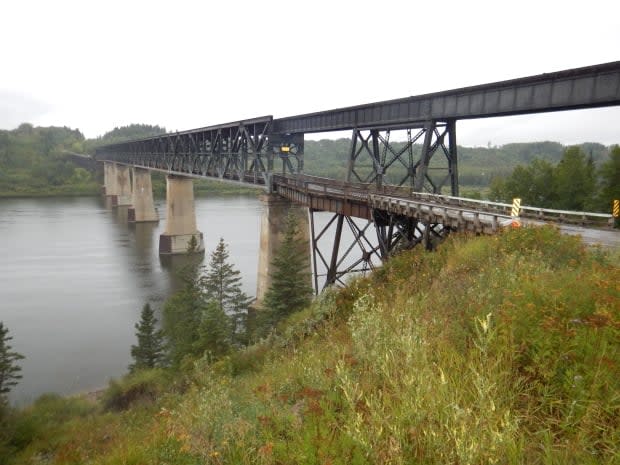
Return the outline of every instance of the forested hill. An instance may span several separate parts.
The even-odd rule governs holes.
[[[99,146],[121,142],[139,139],[166,133],[166,129],[157,125],[137,124],[131,124],[127,126],[116,127],[112,130],[107,132],[102,136],[92,139],[88,139],[85,143],[85,150],[89,153],[94,153],[94,149]]]
[[[41,195],[58,195],[70,194],[77,195],[92,194],[98,190],[98,184],[94,182],[93,173],[77,166],[66,159],[65,150],[80,153],[84,150],[84,137],[79,130],[65,127],[34,127],[30,124],[24,122],[16,130],[0,130],[0,196]]]
[[[165,127],[138,124],[115,128],[97,139],[86,139],[79,130],[65,127],[35,127],[28,123],[24,123],[14,130],[0,130],[0,196],[8,197],[15,196],[82,195],[96,195],[99,191],[101,180],[96,180],[96,174],[78,166],[67,158],[67,152],[82,153],[93,153],[95,148],[100,145],[135,139],[165,133]]]

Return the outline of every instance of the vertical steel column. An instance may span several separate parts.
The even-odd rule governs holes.
[[[358,135],[358,129],[353,129],[349,156],[347,173],[346,180],[347,182],[351,182],[351,180],[355,163],[356,147]]]
[[[318,281],[317,252],[317,242],[315,233],[314,216],[315,211],[311,208],[309,208],[310,219],[311,233],[312,255],[313,266],[314,282],[315,295],[318,295],[319,292]]]
[[[383,182],[384,168],[381,162],[381,157],[379,147],[379,131],[375,129],[371,131],[372,143],[372,154],[374,170],[376,174],[376,185],[378,189],[382,189]]]
[[[338,255],[342,232],[344,220],[344,215],[339,214],[337,218],[337,223],[333,246],[331,259],[329,268],[327,272],[327,276],[325,286],[335,283],[337,276]]]
[[[451,181],[451,195],[455,196],[459,196],[458,164],[456,133],[456,120],[452,119],[447,121],[447,126],[449,145],[449,151],[450,155],[449,160],[449,170]]]
[[[427,175],[430,159],[432,154],[430,150],[435,127],[435,121],[429,121],[424,125],[425,133],[419,166],[416,171],[416,176],[413,188],[415,192],[421,192],[423,188],[424,182]]]

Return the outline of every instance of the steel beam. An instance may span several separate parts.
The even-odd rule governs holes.
[[[371,128],[388,128],[409,127],[413,124],[422,124],[430,120],[481,118],[620,105],[620,61],[474,86],[434,93],[307,114],[274,119],[272,133],[306,133]]]

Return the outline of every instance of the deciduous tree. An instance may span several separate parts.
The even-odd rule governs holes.
[[[595,193],[595,173],[593,161],[590,156],[587,160],[586,156],[578,146],[574,146],[566,149],[562,159],[556,167],[554,172],[555,190],[557,198],[555,205],[556,208],[571,210],[583,210],[592,205],[592,199]]]
[[[598,205],[599,209],[604,212],[609,212],[611,208],[613,200],[620,200],[620,146],[616,145],[611,148],[608,160],[602,165],[599,171],[600,185],[600,191]]]

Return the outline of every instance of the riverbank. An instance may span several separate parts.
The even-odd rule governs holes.
[[[549,227],[511,229],[492,237],[451,236],[432,254],[418,248],[398,255],[367,278],[357,280],[344,289],[327,291],[307,309],[293,316],[266,340],[214,362],[208,355],[185,364],[184,371],[152,370],[117,381],[96,406],[82,399],[43,399],[14,420],[21,425],[20,448],[14,448],[8,464],[29,463],[44,457],[47,464],[63,465],[88,462],[94,464],[152,463],[185,464],[324,463],[340,464],[407,463],[509,463],[616,463],[620,451],[617,398],[620,393],[620,298],[617,287],[620,269],[608,256],[585,248],[579,240]]]

